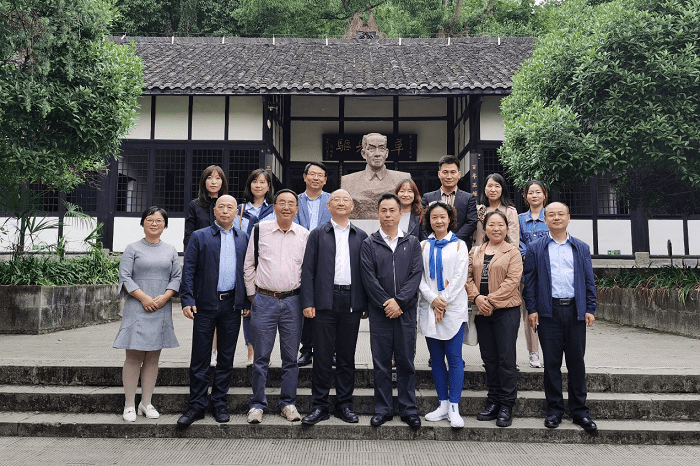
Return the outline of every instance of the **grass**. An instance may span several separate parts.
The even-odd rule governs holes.
[[[598,289],[602,291],[615,288],[635,288],[648,296],[650,302],[657,293],[663,294],[673,291],[677,291],[680,299],[684,303],[689,293],[694,290],[700,291],[700,268],[680,267],[668,267],[653,269],[628,269],[620,271],[617,275],[601,277],[596,280]]]

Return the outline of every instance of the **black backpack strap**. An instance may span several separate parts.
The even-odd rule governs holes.
[[[253,230],[254,242],[254,263],[256,270],[258,265],[259,259],[258,261],[259,251],[259,224],[255,223]]]

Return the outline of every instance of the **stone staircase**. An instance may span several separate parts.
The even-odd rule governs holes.
[[[187,407],[188,369],[182,365],[166,364],[161,367],[153,402],[162,415],[158,420],[137,419],[136,424],[122,421],[123,393],[121,385],[121,367],[117,366],[40,365],[0,365],[0,436],[104,437],[113,438],[136,437],[175,437],[223,438],[399,440],[416,439],[524,442],[700,445],[700,376],[682,370],[647,373],[640,371],[589,371],[588,376],[589,402],[592,417],[600,427],[597,436],[589,435],[566,418],[558,429],[546,429],[543,425],[545,405],[543,391],[542,371],[525,370],[519,374],[519,398],[514,410],[514,422],[510,428],[497,428],[493,422],[476,422],[475,414],[485,401],[484,371],[478,366],[466,366],[461,412],[466,421],[464,429],[452,429],[447,421],[433,423],[425,421],[418,431],[412,431],[396,417],[380,428],[371,427],[369,421],[373,411],[372,369],[360,366],[357,371],[354,409],[360,416],[359,424],[347,424],[333,417],[314,426],[290,423],[280,417],[276,408],[279,393],[280,367],[271,367],[268,379],[269,410],[260,425],[247,425],[246,420],[250,390],[250,368],[235,366],[229,398],[230,423],[218,424],[209,416],[186,429],[177,428],[176,419]],[[438,404],[430,371],[425,364],[419,365],[416,379],[419,411],[422,416]],[[302,415],[311,410],[311,369],[307,367],[300,370],[297,406]]]

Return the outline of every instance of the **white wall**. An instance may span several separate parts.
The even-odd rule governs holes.
[[[189,98],[186,96],[157,96],[156,100],[155,133],[155,139],[164,139],[187,140],[188,136],[188,120]]]
[[[447,113],[447,98],[443,97],[427,97],[405,96],[399,96],[399,117],[444,117]]]
[[[192,140],[223,140],[225,127],[225,104],[226,98],[221,96],[193,96],[192,121]],[[259,125],[263,124],[258,120]]]
[[[415,133],[417,136],[417,162],[426,162],[437,161],[447,153],[447,142],[446,138],[447,130],[447,123],[444,121],[409,121],[407,122],[400,122],[399,127],[399,133]]]
[[[66,252],[82,252],[90,249],[84,244],[84,239],[96,227],[96,220],[94,217],[91,222],[86,222],[71,218],[66,218],[64,222],[64,235],[66,242]],[[27,243],[27,249],[32,250],[38,250],[47,246],[55,246],[58,239],[58,228],[51,228],[40,232],[39,234],[35,236],[35,240]],[[9,219],[6,224],[7,217],[0,219],[0,225],[3,225],[9,232],[9,236],[0,235],[0,252],[11,252],[12,245],[17,239],[17,222],[13,219]],[[58,220],[58,217],[46,217],[46,221],[55,225]]]
[[[130,139],[150,139],[151,123],[151,96],[142,96],[138,98],[139,109],[138,107],[135,120],[135,124],[125,138]]]
[[[291,98],[291,106],[290,111],[292,117],[306,117],[315,116],[336,118],[339,114],[339,101],[338,97],[332,96],[301,96],[293,95]]]
[[[592,220],[586,220],[572,219],[569,224],[568,229],[569,234],[575,237],[589,245],[592,254],[593,252],[593,224]]]
[[[498,96],[485,96],[481,105],[480,120],[480,138],[483,140],[504,140],[504,131],[503,118],[500,114],[500,104],[502,97]]]
[[[390,96],[383,96],[381,97],[346,97],[344,104],[344,113],[346,117],[391,117],[393,114],[393,98]]]
[[[607,255],[609,250],[619,250],[621,255],[632,255],[631,222],[628,220],[598,219],[598,238],[599,254]]]
[[[143,227],[140,226],[140,217],[114,217],[114,237],[112,246],[114,252],[123,252],[127,245],[133,242],[138,241],[144,237]],[[161,236],[161,240],[174,246],[179,252],[183,252],[184,224],[185,218],[171,218],[169,220],[169,226],[164,231]]]
[[[229,100],[229,140],[253,140],[257,141],[263,139],[263,103],[262,96],[231,96]]]
[[[670,239],[672,243],[674,255],[684,255],[683,221],[682,220],[649,220],[649,231],[650,255],[668,255],[667,242]],[[692,235],[691,238],[691,245],[692,243]]]
[[[689,246],[689,255],[700,255],[700,220],[688,220]]]
[[[338,123],[330,121],[323,122],[309,121],[291,121],[290,131],[291,135],[290,142],[290,160],[294,162],[322,161],[322,154],[323,150],[322,143],[322,137],[323,133],[330,134],[338,133]]]

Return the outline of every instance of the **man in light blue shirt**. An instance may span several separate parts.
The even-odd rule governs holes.
[[[310,162],[305,167],[303,176],[306,187],[306,191],[298,196],[298,212],[293,221],[310,231],[331,221],[331,214],[327,205],[330,199],[330,194],[322,190],[327,181],[327,173],[325,165],[321,162]],[[305,317],[302,331],[300,355],[298,361],[299,367],[311,364],[313,352],[313,320]]]

